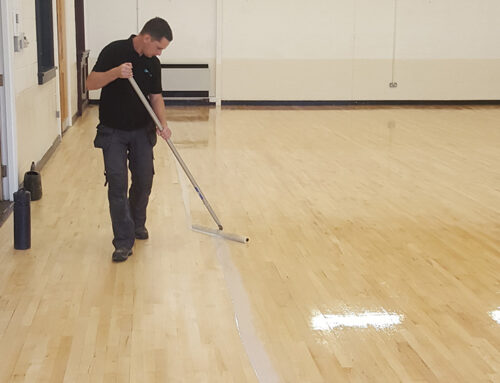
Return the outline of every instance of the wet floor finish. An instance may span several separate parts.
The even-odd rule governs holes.
[[[12,215],[0,229],[0,381],[95,382],[479,382],[500,381],[500,150],[500,108],[260,108],[169,108],[167,112],[175,144],[227,231],[251,237],[248,244],[226,241],[192,231],[191,224],[217,228],[164,142],[155,147],[155,178],[148,213],[149,240],[136,242],[133,257],[121,264],[112,264],[111,228],[103,176],[102,154],[92,146],[98,110],[93,106],[65,135],[61,144],[42,171],[44,196],[32,204],[32,249],[25,251],[12,250]]]

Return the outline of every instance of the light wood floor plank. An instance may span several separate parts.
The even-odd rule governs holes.
[[[32,249],[25,251],[14,251],[12,216],[0,229],[0,382],[258,382],[259,366],[250,364],[256,349],[245,343],[234,318],[247,314],[265,354],[282,382],[500,382],[500,331],[493,312],[500,310],[500,128],[500,109],[495,107],[430,108],[239,108],[168,108],[174,142],[227,230],[251,237],[249,245],[227,242],[228,264],[223,264],[216,240],[189,230],[188,221],[213,228],[213,222],[198,197],[180,173],[166,145],[160,142],[155,149],[156,174],[148,212],[149,240],[136,243],[133,256],[124,264],[111,263],[111,229],[103,172],[102,154],[92,146],[98,110],[92,106],[68,133],[42,172],[44,197],[32,205]],[[249,314],[240,310],[239,294],[228,275],[241,282],[249,301]]]

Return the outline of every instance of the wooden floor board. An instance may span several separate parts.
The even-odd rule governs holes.
[[[149,240],[135,243],[133,256],[123,264],[111,263],[112,235],[101,154],[92,144],[97,118],[97,108],[92,106],[68,132],[42,171],[44,197],[32,204],[32,248],[25,251],[13,250],[13,216],[0,226],[0,382],[254,382],[266,380],[256,352],[283,382],[500,382],[500,272],[500,107],[289,108],[167,108],[174,142],[227,230],[250,237],[250,244],[227,242],[226,248],[210,237],[191,231],[188,222],[213,227],[213,222],[163,142],[154,149],[156,174],[148,212]],[[250,322],[258,342],[252,345],[244,338]]]

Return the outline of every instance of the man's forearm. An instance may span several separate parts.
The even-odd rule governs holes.
[[[87,79],[86,84],[88,90],[95,90],[100,89],[120,77],[117,72],[117,68],[113,68],[108,71],[104,72],[96,72],[92,71]]]
[[[153,94],[155,95],[150,95],[150,97],[152,108],[159,120],[163,128],[166,124],[166,119],[165,106],[162,95],[160,94]]]

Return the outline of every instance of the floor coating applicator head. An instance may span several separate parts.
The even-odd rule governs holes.
[[[217,230],[197,225],[192,225],[192,230],[201,233],[219,237],[230,240],[242,243],[247,243],[249,242],[249,238],[247,237],[234,234],[226,233],[221,230]]]

